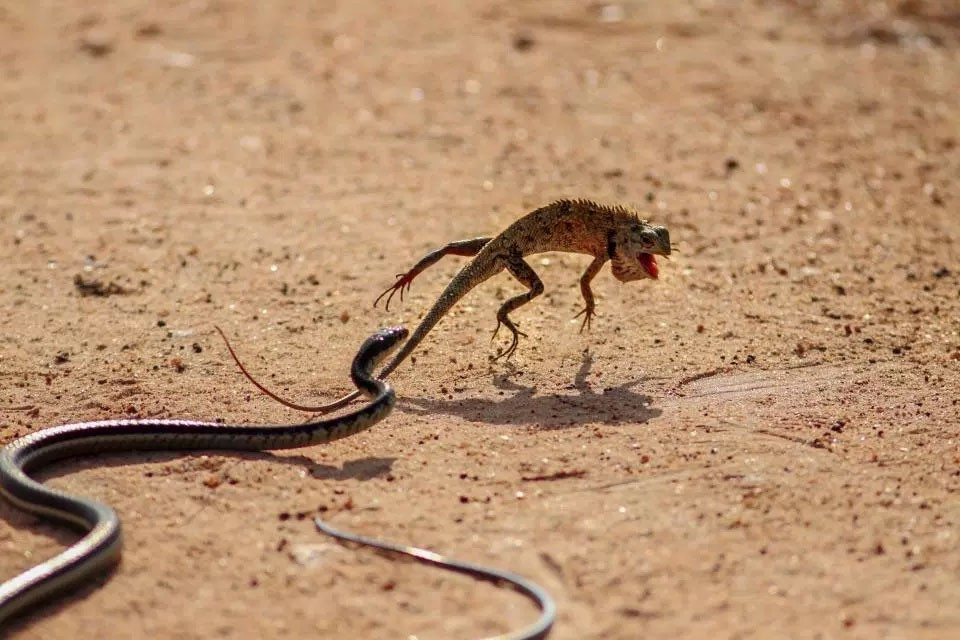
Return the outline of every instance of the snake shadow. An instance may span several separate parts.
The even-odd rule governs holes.
[[[178,451],[156,450],[115,451],[59,460],[31,475],[35,479],[42,482],[89,468],[126,467],[143,464],[168,462],[206,455],[214,455],[250,461],[257,461],[305,468],[312,477],[319,480],[341,481],[353,479],[364,481],[388,476],[397,457],[368,457],[345,461],[340,467],[318,463],[308,456],[297,453],[290,455],[281,450],[277,453],[270,451],[245,451],[208,449]],[[0,639],[6,634],[25,630],[35,621],[56,613],[70,606],[72,602],[83,599],[103,586],[115,572],[115,567],[105,573],[92,577],[82,585],[52,599],[39,602],[5,622],[0,631]],[[6,528],[30,530],[47,537],[65,548],[75,543],[84,534],[69,526],[14,508],[4,500],[0,500],[0,520],[4,521]],[[15,575],[0,575],[1,583]],[[201,482],[198,476],[196,482]]]
[[[242,461],[257,461],[305,468],[312,478],[323,481],[368,480],[389,476],[397,457],[367,457],[346,461],[340,466],[319,463],[304,454],[285,454],[284,450],[272,451],[246,451],[211,449],[181,450],[179,451],[153,450],[114,451],[67,458],[53,462],[49,467],[30,474],[38,482],[45,483],[49,480],[89,469],[128,467],[178,461],[210,455]],[[15,508],[5,500],[0,499],[0,519],[13,529],[31,529],[47,536],[65,547],[77,541],[83,534],[76,529],[57,521]],[[194,474],[196,483],[201,483],[204,470],[200,467],[182,472]],[[219,472],[222,468],[218,466],[213,470],[208,470],[208,474]],[[144,471],[151,477],[155,472],[148,469]],[[6,576],[0,576],[1,583]]]
[[[505,398],[473,398],[454,400],[404,397],[401,391],[399,407],[402,411],[422,415],[434,414],[455,415],[470,421],[509,425],[535,425],[544,429],[560,429],[573,427],[588,423],[600,423],[610,425],[644,423],[662,414],[662,410],[652,406],[654,400],[651,396],[633,391],[644,379],[635,380],[618,386],[602,388],[599,392],[588,382],[588,375],[594,359],[589,351],[585,351],[581,365],[569,389],[579,394],[554,394],[538,395],[537,388],[520,384],[511,379],[512,373],[496,374],[493,383]]]
[[[86,469],[110,467],[125,467],[153,463],[170,462],[204,456],[214,456],[242,461],[257,461],[288,466],[304,468],[313,479],[335,481],[356,480],[365,481],[388,476],[397,457],[367,457],[344,461],[341,466],[319,463],[310,456],[281,449],[258,451],[236,450],[212,448],[208,449],[174,450],[139,450],[107,452],[68,458],[58,461],[32,475],[40,482]]]

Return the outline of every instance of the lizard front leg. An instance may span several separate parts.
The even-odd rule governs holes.
[[[543,293],[544,289],[543,283],[534,271],[523,259],[520,255],[511,255],[501,259],[510,273],[522,283],[530,287],[527,292],[509,299],[500,307],[497,313],[497,326],[493,333],[495,337],[502,323],[512,334],[511,343],[507,349],[495,358],[504,357],[509,358],[516,349],[521,335],[527,336],[518,330],[516,326],[509,318],[508,314]]]
[[[580,278],[580,287],[583,298],[585,302],[585,308],[575,315],[574,318],[584,315],[584,319],[580,329],[581,334],[585,327],[589,330],[591,326],[591,320],[594,315],[595,303],[590,284],[592,280],[599,272],[607,260],[605,256],[604,257],[598,256],[590,264]]]
[[[383,297],[387,295],[385,309],[389,310],[390,301],[398,291],[402,302],[405,288],[408,291],[414,278],[426,269],[437,262],[446,255],[452,255],[469,257],[474,256],[490,241],[491,237],[480,237],[453,242],[424,256],[414,267],[404,274],[397,274],[397,281],[377,297],[374,303],[375,308]]]

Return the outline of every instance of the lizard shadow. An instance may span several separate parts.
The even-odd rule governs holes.
[[[510,373],[494,375],[493,385],[499,389],[501,395],[512,394],[502,399],[478,398],[455,400],[408,398],[401,400],[400,407],[402,411],[423,415],[435,414],[456,415],[470,421],[509,425],[532,424],[545,429],[558,429],[574,427],[584,423],[600,423],[610,425],[644,423],[660,415],[662,410],[651,406],[653,401],[651,396],[633,391],[634,387],[642,383],[643,379],[634,380],[618,386],[604,388],[598,393],[586,379],[594,358],[586,351],[573,383],[566,388],[580,393],[537,395],[537,387],[521,385],[512,380]]]

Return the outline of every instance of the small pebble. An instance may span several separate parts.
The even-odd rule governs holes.
[[[102,57],[112,52],[115,46],[114,41],[115,39],[113,35],[104,29],[95,27],[88,30],[81,36],[79,45],[81,50],[94,57]]]

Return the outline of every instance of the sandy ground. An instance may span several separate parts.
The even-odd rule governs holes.
[[[506,338],[489,341],[496,308],[522,287],[503,274],[471,293],[392,378],[402,400],[388,421],[349,440],[290,453],[112,454],[63,462],[42,475],[54,486],[107,501],[119,511],[127,535],[122,564],[110,578],[34,612],[7,629],[17,638],[470,638],[507,631],[533,619],[533,607],[507,590],[336,544],[314,532],[310,517],[321,512],[336,526],[514,570],[543,584],[559,602],[555,638],[960,638],[960,405],[960,213],[960,7],[947,1],[558,2],[54,2],[0,5],[0,382],[0,442],[55,424],[116,416],[216,418],[249,423],[304,419],[258,394],[237,372],[212,326],[223,325],[252,369],[279,391],[300,401],[321,402],[350,389],[347,366],[363,337],[390,323],[416,324],[462,260],[451,257],[422,275],[405,301],[387,311],[370,307],[375,296],[427,251],[453,240],[495,233],[521,214],[562,196],[634,203],[670,229],[678,250],[657,281],[620,285],[605,271],[595,280],[599,315],[590,334],[578,334],[578,278],[589,257],[554,253],[532,259],[548,291],[515,315],[528,336],[511,362],[491,360]],[[61,550],[75,534],[0,505],[0,580]]]

